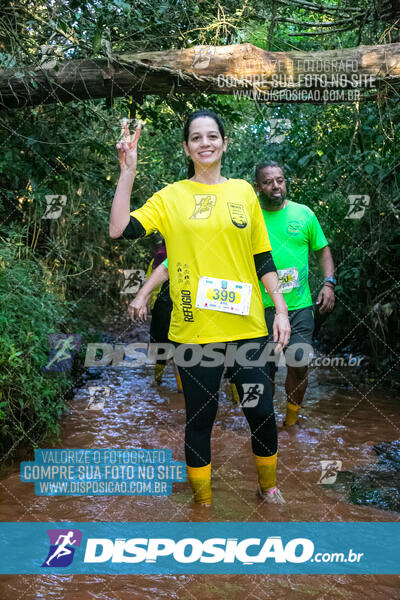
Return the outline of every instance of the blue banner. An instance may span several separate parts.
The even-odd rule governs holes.
[[[400,574],[400,523],[349,523],[251,522],[241,523],[189,522],[97,523],[93,522],[27,523],[14,522],[0,524],[0,574],[205,574],[341,574]]]

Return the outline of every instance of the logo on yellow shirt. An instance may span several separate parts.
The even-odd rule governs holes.
[[[182,291],[181,289],[181,303],[184,319],[184,321],[189,322],[194,322],[194,320],[192,308],[192,301],[191,292],[192,291],[183,289]]]
[[[227,202],[232,222],[236,227],[241,228],[245,228],[247,225],[247,218],[243,204],[237,204],[239,203]]]
[[[216,196],[209,194],[194,194],[195,208],[193,213],[190,218],[193,219],[207,219],[210,215],[213,207],[216,203]]]

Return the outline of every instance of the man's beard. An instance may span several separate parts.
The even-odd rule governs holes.
[[[271,197],[267,195],[262,191],[260,191],[259,194],[262,205],[269,207],[275,208],[279,208],[284,202],[286,198],[286,194],[282,191],[280,197]]]

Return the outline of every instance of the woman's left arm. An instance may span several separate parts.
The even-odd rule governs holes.
[[[257,274],[274,304],[276,312],[273,327],[273,334],[274,342],[278,342],[275,351],[276,354],[280,353],[287,345],[289,342],[291,331],[290,324],[288,318],[288,309],[282,291],[281,286],[271,252],[263,252],[254,256]]]

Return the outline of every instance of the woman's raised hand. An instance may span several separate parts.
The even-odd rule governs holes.
[[[137,147],[141,131],[142,124],[140,120],[132,138],[129,131],[128,123],[125,123],[124,128],[124,138],[117,143],[116,147],[118,151],[118,156],[121,172],[126,171],[130,171],[134,174],[136,174],[137,157]]]

